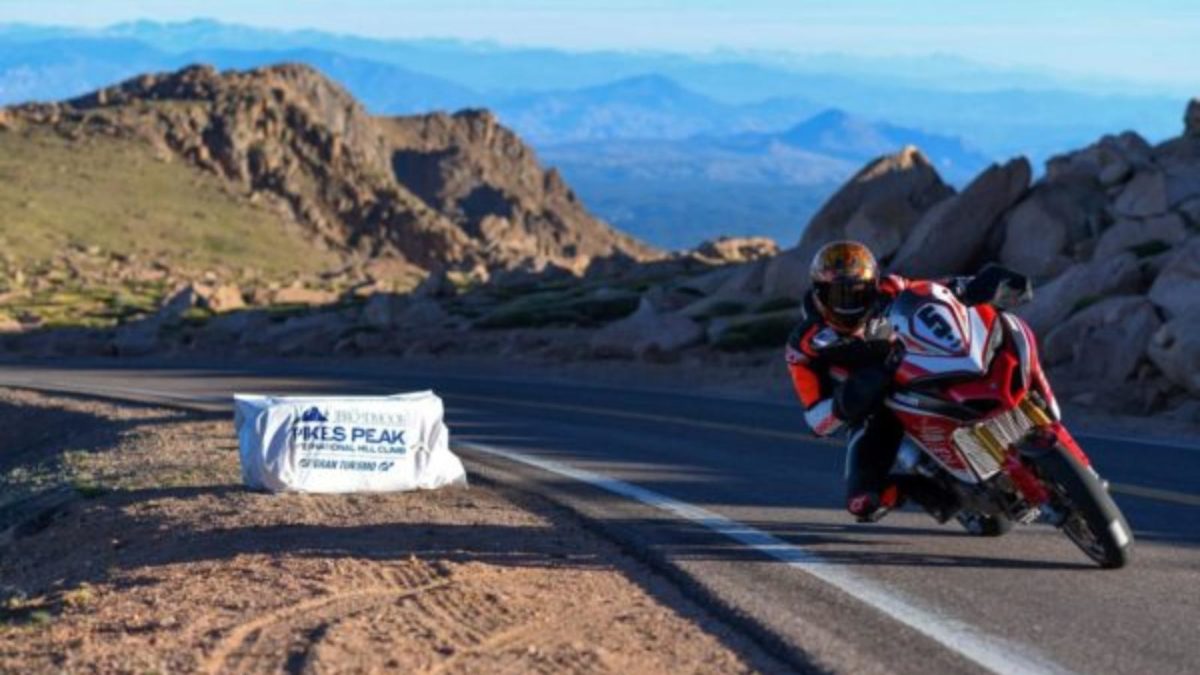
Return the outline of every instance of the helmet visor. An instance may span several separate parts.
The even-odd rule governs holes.
[[[848,281],[818,282],[813,286],[820,305],[825,309],[826,319],[836,327],[849,328],[856,328],[864,321],[875,301],[877,292],[875,281]]]

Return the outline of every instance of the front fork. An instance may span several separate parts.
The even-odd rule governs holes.
[[[1073,455],[1087,468],[1095,473],[1086,454],[1061,422],[1054,420],[1045,425],[1039,425],[1039,430],[1025,443],[1020,446],[1017,453],[1010,453],[1005,469],[1016,487],[1032,508],[1028,520],[1037,520],[1058,526],[1070,515],[1056,504],[1042,479],[1036,474],[1032,467],[1037,465],[1039,459],[1048,453],[1064,451]]]

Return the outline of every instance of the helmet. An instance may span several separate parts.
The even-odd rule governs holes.
[[[852,333],[858,330],[868,318],[878,296],[878,265],[870,250],[862,244],[854,241],[836,241],[825,245],[816,253],[810,268],[815,305],[826,322],[839,332]]]

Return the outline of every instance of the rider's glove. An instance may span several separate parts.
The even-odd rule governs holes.
[[[835,389],[833,402],[834,414],[849,425],[856,426],[863,422],[883,399],[891,382],[894,369],[887,364],[877,364],[863,367],[851,373],[849,377]]]
[[[961,297],[964,302],[970,305],[989,303],[1000,309],[1010,309],[1032,299],[1032,283],[1027,276],[997,265],[988,264],[978,274],[965,283]]]

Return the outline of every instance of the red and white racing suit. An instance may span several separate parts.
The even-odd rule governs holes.
[[[841,360],[848,342],[872,340],[881,334],[890,335],[883,317],[890,302],[909,285],[910,281],[898,275],[889,275],[880,280],[878,301],[865,325],[852,335],[841,334],[824,322],[816,308],[811,291],[805,296],[802,317],[786,342],[786,360],[796,394],[804,408],[807,425],[819,436],[830,436],[846,430],[850,431],[846,463],[847,509],[862,520],[880,515],[898,504],[902,494],[913,498],[940,518],[948,517],[951,506],[940,488],[916,475],[895,479],[888,476],[904,433],[901,425],[885,407],[879,405],[864,419],[850,425],[839,413],[835,392],[852,378],[856,365]],[[996,301],[1002,291],[1027,298],[1031,291],[1027,277],[998,266],[987,266],[976,277],[956,277],[939,281],[964,302],[971,305]]]

